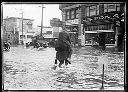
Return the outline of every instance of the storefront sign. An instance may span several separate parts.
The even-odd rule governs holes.
[[[63,24],[63,22],[58,19],[54,19],[50,20],[50,25],[53,26],[61,27]]]
[[[73,19],[75,20],[68,20],[66,21],[66,25],[78,24],[79,20],[78,22],[78,19]]]

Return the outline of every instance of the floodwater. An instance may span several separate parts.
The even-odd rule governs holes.
[[[7,90],[12,90],[10,89],[17,90],[25,90],[29,89],[34,90],[100,90],[100,89],[102,85],[102,74],[103,66],[102,68],[103,63],[105,65],[104,70],[104,76],[103,85],[105,90],[124,90],[124,55],[123,53],[119,54],[116,54],[108,52],[103,52],[99,50],[88,48],[76,48],[73,50],[73,54],[71,60],[71,65],[65,66],[64,65],[62,69],[57,68],[56,70],[53,69],[54,65],[55,55],[56,51],[52,48],[45,48],[38,50],[31,47],[29,48],[24,48],[20,46],[16,47],[12,47],[10,51],[8,52],[3,52],[3,61],[4,89]]]

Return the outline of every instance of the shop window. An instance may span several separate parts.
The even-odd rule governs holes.
[[[98,30],[98,26],[93,26],[93,30]]]
[[[93,31],[93,26],[88,26],[88,30],[86,31]]]
[[[108,30],[108,25],[104,25],[104,30]]]
[[[99,30],[103,30],[104,29],[104,25],[100,25],[99,28]]]
[[[108,24],[110,25],[107,25],[107,29],[112,29],[112,24]]]

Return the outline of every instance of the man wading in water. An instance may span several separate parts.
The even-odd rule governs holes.
[[[57,60],[59,60],[59,66],[61,69],[61,67],[65,60],[65,65],[71,64],[71,63],[68,59],[68,58],[71,59],[71,57],[72,51],[70,38],[68,33],[67,33],[65,28],[63,28],[63,31],[59,33],[59,37],[57,41],[56,40],[55,49],[57,51],[56,55],[55,64],[57,64]]]

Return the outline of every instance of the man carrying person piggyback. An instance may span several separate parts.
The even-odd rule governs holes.
[[[64,26],[62,32],[59,33],[59,36],[57,42],[56,40],[55,49],[57,51],[56,54],[55,64],[57,64],[57,60],[59,60],[59,68],[61,68],[63,63],[65,62],[65,65],[71,64],[71,62],[67,59],[71,59],[72,50],[71,45],[70,37],[68,33],[67,32],[65,27]]]

